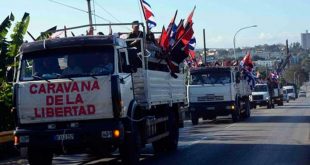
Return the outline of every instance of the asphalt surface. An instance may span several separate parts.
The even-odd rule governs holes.
[[[164,153],[158,155],[154,155],[152,148],[149,144],[144,150],[143,148],[140,162],[149,165],[155,164],[200,165],[198,164],[235,165],[306,165],[310,165],[310,98],[300,98],[295,101],[288,103],[281,107],[277,106],[273,109],[260,108],[253,110],[251,118],[233,124],[229,118],[221,118],[214,121],[204,121],[200,120],[199,125],[193,127],[190,121],[186,121],[185,127],[180,130],[179,148],[176,152]],[[93,157],[86,154],[59,156],[54,158],[53,164],[79,165],[86,164],[98,165],[105,164],[122,164],[117,153],[107,158]],[[17,157],[4,160],[0,160],[0,165],[9,164],[27,164],[27,160]]]

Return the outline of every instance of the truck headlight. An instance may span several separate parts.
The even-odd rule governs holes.
[[[266,100],[269,100],[269,97],[266,97]]]

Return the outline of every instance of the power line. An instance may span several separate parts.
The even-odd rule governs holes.
[[[112,15],[114,14],[112,14],[98,3],[96,2],[95,2],[97,6],[103,10],[110,16],[114,19],[119,23],[123,22],[121,21],[114,16]]]
[[[97,6],[103,10],[104,11],[115,20],[117,21],[115,22],[122,23],[122,21],[121,21],[115,17],[112,13],[107,10],[102,6],[96,2],[95,2]],[[127,27],[123,27],[123,29],[126,29],[131,31],[131,29]]]
[[[71,6],[60,2],[58,2],[54,0],[49,0],[49,1],[60,5],[65,6],[69,8],[73,9],[86,13],[88,13],[88,11],[74,7],[75,6]],[[98,15],[92,13],[92,15],[101,19],[107,22],[111,22],[111,21],[105,18]]]

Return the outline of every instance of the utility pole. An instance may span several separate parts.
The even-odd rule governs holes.
[[[205,65],[207,61],[207,54],[206,50],[207,52],[206,47],[206,42],[205,33],[205,29],[203,29],[203,37],[204,45],[204,49],[203,53],[204,51],[205,61]]]
[[[94,29],[93,27],[92,16],[91,5],[90,0],[87,0],[88,9],[89,21],[90,31],[89,32],[92,36],[91,32],[92,34]]]

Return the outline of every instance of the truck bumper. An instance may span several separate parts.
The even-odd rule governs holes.
[[[226,102],[213,102],[195,103],[190,103],[189,110],[191,113],[193,112],[197,114],[200,117],[212,118],[218,116],[226,116],[231,114],[235,109],[235,104],[233,101],[230,101]]]
[[[251,102],[252,106],[253,107],[258,105],[261,106],[267,106],[269,103],[268,99],[267,101],[265,100],[255,100]]]
[[[95,148],[106,147],[108,151],[112,147],[118,146],[123,140],[124,136],[124,126],[120,120],[100,120],[96,121],[80,122],[58,123],[49,123],[29,125],[25,125],[18,128],[16,130],[14,133],[15,141],[15,145],[18,149],[28,147],[38,147],[48,149],[57,153],[58,152],[62,153],[62,151],[70,152],[70,151],[74,152],[91,148]],[[116,133],[114,133],[117,129],[119,132],[119,136],[115,136]]]

